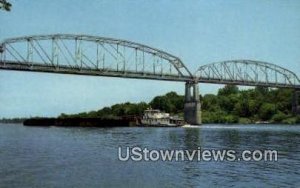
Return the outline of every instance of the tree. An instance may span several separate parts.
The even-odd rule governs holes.
[[[6,11],[10,11],[11,9],[11,3],[10,3],[5,0],[0,0],[0,9],[4,9]]]
[[[255,89],[255,91],[263,95],[264,95],[268,94],[269,90],[269,88],[268,87],[260,86],[256,86]]]
[[[259,100],[258,99],[254,100],[256,99],[250,99],[248,102],[249,107],[249,111],[251,115],[252,116],[256,115],[258,112],[260,108],[261,104]]]
[[[275,113],[276,112],[275,105],[270,103],[263,103],[260,108],[259,111],[259,115],[262,120],[269,120]]]
[[[155,109],[159,109],[166,112],[171,113],[178,113],[183,111],[184,105],[184,98],[183,96],[179,96],[176,92],[170,92],[163,96],[158,96],[153,99],[150,103],[150,106]]]
[[[276,123],[280,123],[285,119],[289,117],[283,113],[279,111],[277,114],[273,115],[272,120],[272,122]]]
[[[235,105],[234,109],[234,113],[238,116],[243,117],[250,117],[251,115],[249,107],[249,93],[245,91],[241,91],[240,93],[239,100]]]
[[[202,106],[202,117],[203,123],[235,123],[239,122],[245,124],[260,120],[275,122],[290,123],[300,122],[300,116],[293,116],[291,112],[291,101],[293,90],[287,89],[270,89],[263,87],[256,87],[255,89],[243,90],[239,91],[237,87],[232,85],[228,85],[221,89],[220,88],[218,95],[210,94],[205,95],[200,99]],[[166,112],[179,115],[183,112],[184,104],[184,96],[179,95],[175,92],[170,92],[164,95],[155,97],[149,104],[144,102],[138,103],[125,103],[112,105],[111,107],[105,107],[100,110],[86,113],[73,114],[69,115],[65,114],[61,114],[61,118],[76,117],[114,118],[131,115],[142,115],[144,111],[151,106],[152,108],[159,109]]]
[[[276,105],[277,109],[283,112],[288,113],[292,107],[292,99],[293,91],[290,89],[283,89],[281,88],[277,90],[276,91],[274,95],[276,98]]]
[[[179,95],[175,92],[170,92],[165,95],[168,98],[172,105],[173,109],[171,109],[172,111],[172,113],[177,113],[182,111],[184,107],[184,97]]]
[[[221,109],[222,109],[228,113],[231,113],[234,109],[235,106],[238,102],[239,101],[238,96],[237,94],[231,94],[227,96],[220,96],[219,98],[219,102]]]
[[[163,96],[157,96],[159,97],[155,97],[150,103],[151,107],[155,109],[159,109],[166,112],[171,112],[174,107],[174,105],[173,107],[170,101],[167,97]]]
[[[237,86],[233,85],[227,85],[223,88],[219,89],[218,94],[218,96],[227,96],[231,94],[237,94],[239,90]]]
[[[218,97],[212,94],[208,94],[204,95],[204,96],[202,100],[202,109],[204,110],[211,111],[215,111],[219,109],[220,109],[220,107],[218,101]]]

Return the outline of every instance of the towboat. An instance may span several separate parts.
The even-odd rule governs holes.
[[[146,110],[145,110],[141,120],[141,126],[161,127],[176,127],[185,125],[185,122],[181,119],[177,117],[171,117],[169,113],[161,112],[160,110],[154,109],[148,109]]]

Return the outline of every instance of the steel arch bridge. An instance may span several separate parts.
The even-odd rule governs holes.
[[[85,35],[58,34],[52,35],[41,35],[29,36],[7,39],[0,43],[0,69],[9,70],[28,71],[58,73],[118,77],[144,79],[176,81],[195,83],[229,84],[255,86],[280,87],[300,89],[300,81],[296,74],[282,67],[265,62],[249,60],[235,60],[213,63],[202,66],[201,65],[193,75],[179,58],[164,51],[141,44],[124,40],[110,38]]]
[[[300,81],[296,74],[291,71],[279,66],[265,62],[248,60],[235,60],[219,62],[200,66],[196,72],[192,74],[178,57],[158,49],[141,44],[124,40],[86,35],[56,34],[54,35],[42,35],[30,36],[7,39],[0,43],[0,69],[9,70],[41,72],[85,75],[117,77],[185,82],[185,93],[184,118],[186,122],[197,125],[201,124],[201,105],[199,97],[199,92],[198,83],[228,84],[254,86],[259,86],[283,88],[291,88],[295,89],[293,100],[293,111],[300,114],[300,108],[298,99],[300,94]]]
[[[253,86],[259,86],[285,88],[296,88],[300,89],[300,81],[296,74],[291,71],[279,66],[269,63],[260,61],[246,60],[232,60],[226,61],[213,63],[202,66],[200,66],[194,75],[195,75],[197,82],[207,83],[226,84],[242,85]]]

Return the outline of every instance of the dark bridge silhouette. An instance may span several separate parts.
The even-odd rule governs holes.
[[[164,51],[141,44],[124,40],[109,38],[84,35],[56,34],[54,35],[42,35],[30,36],[6,39],[0,43],[0,69],[7,70],[42,72],[85,75],[116,77],[143,79],[186,82],[185,113],[185,118],[187,122],[194,124],[201,124],[201,110],[197,83],[228,84],[254,86],[260,86],[282,88],[294,88],[296,95],[293,109],[298,110],[298,96],[300,88],[300,81],[296,74],[291,71],[279,66],[265,62],[249,60],[235,60],[219,62],[201,66],[193,75],[181,60],[177,57]]]

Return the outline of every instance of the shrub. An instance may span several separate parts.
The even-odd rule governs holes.
[[[249,119],[247,118],[239,118],[238,123],[241,124],[249,124],[253,122]]]
[[[283,114],[285,113],[279,112],[278,113],[272,116],[272,122],[276,123],[280,123],[285,119],[287,118],[287,115]]]
[[[282,122],[282,123],[287,124],[296,124],[297,120],[297,118],[296,117],[292,117],[290,118],[284,119]]]

